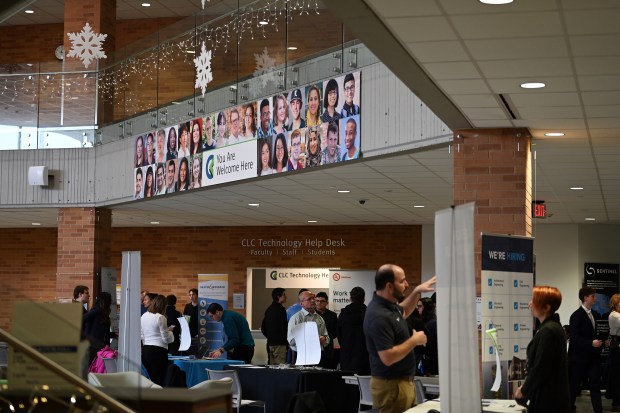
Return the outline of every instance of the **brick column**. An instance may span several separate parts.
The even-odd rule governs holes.
[[[87,285],[91,290],[91,297],[95,298],[101,287],[101,266],[109,266],[110,252],[111,226],[111,210],[99,208],[61,208],[58,215],[58,237],[57,256],[56,297],[63,299],[72,299],[73,289],[78,284]]]
[[[474,129],[454,131],[454,184],[453,191],[454,205],[475,201],[474,227],[475,241],[477,294],[480,295],[481,255],[481,233],[507,234],[525,236],[531,236],[532,232],[532,193],[530,135],[528,129]]]

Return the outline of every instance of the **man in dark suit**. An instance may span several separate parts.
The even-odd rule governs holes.
[[[569,324],[570,332],[570,341],[568,353],[569,358],[571,387],[570,386],[571,406],[575,409],[575,399],[579,395],[582,384],[587,377],[589,384],[591,401],[594,413],[602,413],[601,390],[601,369],[600,352],[604,341],[597,338],[595,332],[595,320],[600,316],[591,310],[596,300],[595,290],[590,287],[584,287],[579,290],[579,295],[582,305],[571,315]]]

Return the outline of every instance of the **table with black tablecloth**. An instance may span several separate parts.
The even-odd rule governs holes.
[[[208,360],[200,359],[175,359],[173,362],[182,370],[186,373],[186,380],[188,388],[209,379],[208,373],[205,369],[216,370],[222,370],[226,366],[232,364],[245,364],[241,361],[224,359],[212,359]]]
[[[265,402],[268,413],[285,413],[290,398],[297,393],[316,391],[321,395],[329,413],[350,413],[357,412],[359,399],[352,397],[347,385],[342,377],[353,373],[349,371],[343,371],[307,368],[276,368],[260,366],[239,366],[226,367],[237,371],[240,379],[243,398],[261,400]]]

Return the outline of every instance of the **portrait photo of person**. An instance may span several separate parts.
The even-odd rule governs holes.
[[[189,172],[189,162],[188,157],[184,157],[179,159],[178,171],[177,186],[177,191],[185,191],[189,189],[189,181],[190,177]]]
[[[166,158],[166,133],[164,129],[159,129],[156,133],[156,163],[160,163],[165,162]]]
[[[143,171],[141,167],[139,167],[135,169],[134,180],[134,185],[135,189],[134,194],[134,199],[142,199],[143,197]]]
[[[272,160],[272,167],[275,173],[286,172],[288,169],[288,158],[287,139],[285,133],[280,133],[276,135],[274,143],[274,154]]]
[[[172,159],[167,161],[166,166],[166,193],[172,193],[176,192],[176,159]]]
[[[157,195],[161,195],[166,193],[166,166],[165,162],[157,163],[155,175],[156,179],[156,185]]]
[[[272,140],[270,136],[266,138],[259,138],[257,142],[257,175],[260,176],[269,175],[273,173],[272,164],[272,154],[271,150],[272,144]]]
[[[202,187],[202,154],[197,154],[192,157],[191,181],[189,189],[196,189]]]
[[[273,128],[276,134],[286,131],[286,124],[288,117],[288,103],[285,94],[278,94],[273,97]]]
[[[311,85],[306,88],[306,97],[307,95],[306,103],[307,107],[306,116],[306,126],[310,127],[313,126],[319,126],[321,123],[320,115],[321,117],[321,108],[322,104],[321,99],[321,84],[317,85]]]
[[[178,146],[177,131],[175,126],[171,126],[173,127],[168,128],[167,133],[168,138],[167,143],[167,147],[166,160],[176,159],[178,155]]]
[[[289,122],[287,126],[287,131],[292,131],[296,129],[302,129],[306,127],[305,115],[303,110],[304,108],[303,99],[303,95],[300,89],[294,89],[291,93],[289,97]]]
[[[343,85],[343,91],[344,101],[340,113],[341,117],[344,118],[357,115],[360,115],[360,110],[359,101],[360,103],[359,93],[356,93],[356,85],[360,84],[359,80],[360,72],[353,73],[349,73],[344,76]]]
[[[339,98],[339,87],[338,83],[335,79],[331,79],[325,83],[323,102],[324,111],[321,116],[321,122],[331,122],[339,120],[341,117],[340,113],[337,112],[336,107],[338,106]]]
[[[149,132],[146,136],[146,153],[145,166],[148,165],[152,165],[156,163],[155,156],[155,147],[154,134]]]
[[[217,116],[216,137],[216,147],[221,148],[228,145],[227,130],[227,126],[226,115],[224,111],[220,111]]]
[[[321,139],[319,131],[319,127],[315,126],[306,128],[306,159],[305,166],[306,168],[315,167],[321,165],[322,154],[321,151]]]
[[[153,165],[151,165],[147,167],[146,171],[146,175],[144,181],[144,197],[147,198],[152,197],[156,195],[155,182],[154,178]]]
[[[341,160],[345,161],[358,158],[360,154],[360,134],[358,133],[360,116],[356,115],[342,120],[340,122],[343,127],[341,131],[341,135],[340,146],[342,151]]]
[[[265,98],[260,101],[258,114],[259,118],[259,125],[257,133],[257,138],[262,138],[271,137],[274,133],[272,120],[271,119],[272,115],[271,108],[271,104],[269,99]]]
[[[256,118],[256,102],[252,102],[243,106],[243,123],[242,134],[243,140],[248,140],[256,138],[257,133]]]
[[[203,149],[202,144],[202,118],[198,118],[190,121],[190,134],[191,138],[190,145],[190,155],[195,155],[202,152]]]
[[[203,147],[203,151],[211,150],[216,148],[215,134],[213,125],[214,125],[214,115],[207,115],[204,119],[204,132]]]
[[[241,142],[240,129],[241,131],[240,109],[241,107],[234,107],[228,110],[228,118],[229,122],[228,127],[229,132],[228,141],[229,145],[235,144]]]
[[[322,165],[332,164],[341,161],[341,155],[340,146],[338,145],[339,139],[339,125],[337,121],[335,122],[331,122],[324,124],[327,125],[326,132],[326,143],[322,152]]]
[[[186,157],[190,155],[189,150],[189,122],[182,122],[178,127],[178,158]]]
[[[289,136],[290,138],[289,146],[290,150],[290,156],[287,163],[288,171],[303,169],[305,166],[305,153],[301,150],[303,142],[302,142],[304,137],[299,129],[295,129],[295,130],[291,132]]]
[[[135,143],[134,164],[134,168],[140,167],[145,165],[145,156],[144,139],[142,135],[139,135],[136,139]]]

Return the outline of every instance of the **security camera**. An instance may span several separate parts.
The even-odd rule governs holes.
[[[361,199],[358,201],[360,205],[365,205],[366,201],[365,199]]]

